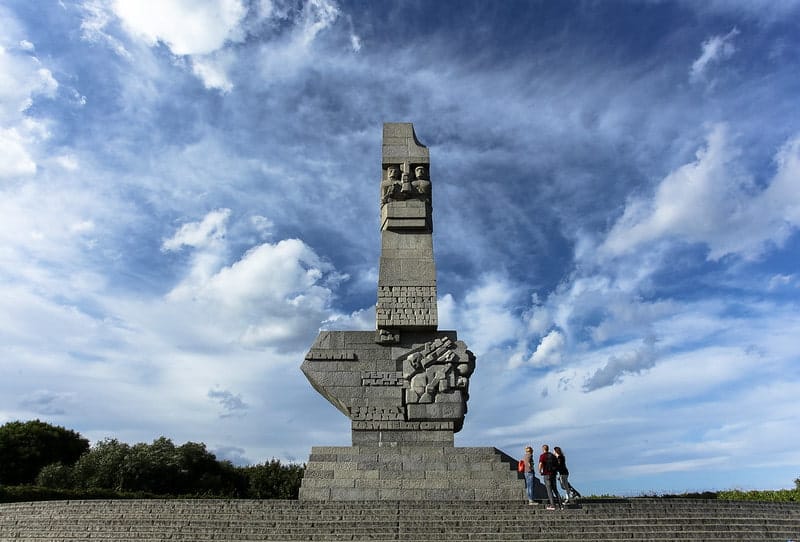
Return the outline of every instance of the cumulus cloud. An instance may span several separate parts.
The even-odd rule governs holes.
[[[170,238],[164,242],[163,249],[170,252],[187,245],[193,249],[187,275],[166,295],[169,303],[194,305],[207,314],[216,314],[230,324],[229,332],[235,333],[241,345],[252,348],[266,346],[295,345],[334,314],[330,307],[333,286],[347,277],[336,272],[330,264],[322,260],[308,245],[297,239],[289,239],[256,245],[231,264],[225,262],[227,249],[224,239],[230,211],[223,209],[210,212],[202,220],[185,224]]]
[[[560,365],[562,361],[563,351],[565,344],[565,337],[559,330],[553,330],[542,338],[539,344],[529,360],[530,364],[535,367],[550,367]]]
[[[751,177],[737,161],[738,150],[731,142],[726,126],[718,123],[709,134],[706,146],[697,152],[695,161],[682,166],[665,177],[659,184],[652,197],[633,197],[627,203],[623,214],[613,225],[600,250],[611,255],[620,255],[648,243],[664,240],[675,240],[693,243],[705,243],[709,248],[709,259],[716,260],[728,254],[737,254],[747,258],[754,258],[761,254],[768,243],[781,244],[800,224],[800,138],[794,138],[784,144],[775,157],[777,171],[767,188],[759,192]]]
[[[731,57],[737,51],[732,41],[740,32],[735,26],[731,31],[724,35],[719,35],[713,36],[703,42],[701,55],[694,61],[690,69],[690,80],[695,81],[702,80],[712,65],[719,63]]]
[[[248,8],[242,0],[207,0],[200,2],[181,0],[170,2],[127,0],[114,0],[112,9],[130,35],[152,47],[163,43],[173,55],[186,57],[193,73],[202,81],[205,87],[227,93],[235,87],[228,73],[237,60],[231,46],[242,43],[250,33],[260,33],[259,38],[265,41],[260,55],[259,68],[274,74],[291,70],[304,63],[317,36],[336,21],[341,12],[336,3],[330,0],[306,0],[298,10],[286,5],[263,1]],[[84,22],[86,35],[99,36],[124,55],[124,47],[106,31],[110,15],[95,3]],[[350,46],[355,53],[361,49],[360,37],[350,31]],[[265,20],[272,32],[266,40],[263,34]]]
[[[517,314],[520,292],[520,285],[514,283],[505,277],[494,275],[484,275],[475,286],[466,292],[463,300],[457,300],[447,293],[438,300],[440,329],[456,329],[470,339],[470,349],[479,355],[514,341],[520,335],[523,325]]]
[[[227,42],[241,41],[244,37],[239,24],[246,13],[246,9],[241,0],[207,0],[200,2],[189,0],[177,0],[166,2],[155,0],[116,0],[111,4],[114,12],[132,34],[141,38],[151,45],[162,42],[176,55],[201,55],[210,53],[219,49]]]
[[[165,240],[162,245],[162,250],[169,251],[174,251],[186,246],[197,248],[205,248],[218,243],[224,238],[226,231],[226,223],[230,215],[230,209],[219,209],[208,213],[200,222],[192,222],[182,225],[174,235],[170,238]]]

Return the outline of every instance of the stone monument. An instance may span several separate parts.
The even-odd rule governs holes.
[[[507,500],[523,498],[524,489],[514,468],[515,461],[495,448],[454,448],[454,433],[462,429],[466,412],[470,379],[475,367],[475,357],[453,331],[438,331],[436,275],[432,241],[432,184],[428,174],[430,163],[429,150],[417,140],[412,123],[385,123],[383,128],[382,175],[380,186],[381,242],[375,331],[321,331],[300,368],[314,388],[351,420],[352,447],[313,447],[302,484],[299,498],[308,500],[439,499]]]

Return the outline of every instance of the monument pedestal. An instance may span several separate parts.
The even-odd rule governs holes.
[[[298,496],[302,500],[454,500],[501,501],[525,499],[524,479],[516,472],[516,460],[493,447],[459,447],[435,445],[415,445],[404,444],[393,446],[313,447]],[[542,491],[536,498],[546,498],[543,485],[537,484]]]

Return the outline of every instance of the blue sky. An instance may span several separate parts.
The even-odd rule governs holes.
[[[800,473],[800,259],[800,3],[784,1],[430,2],[183,0],[8,1],[0,4],[0,392],[0,422],[38,418],[74,429],[91,439],[203,441],[220,456],[241,463],[306,460],[312,445],[349,445],[349,422],[310,387],[298,367],[319,329],[373,329],[379,247],[378,200],[382,122],[411,122],[431,153],[440,329],[455,329],[478,357],[467,418],[457,446],[496,446],[516,456],[527,443],[559,445],[567,452],[575,486],[585,494],[788,488]]]

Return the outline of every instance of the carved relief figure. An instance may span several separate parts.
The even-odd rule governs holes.
[[[411,181],[408,173],[404,172],[402,175],[401,185],[401,189],[400,191],[404,199],[412,198],[415,194]]]
[[[427,177],[426,169],[424,165],[419,165],[414,168],[414,180],[412,181],[408,172],[409,167],[409,163],[404,163],[402,175],[401,170],[397,165],[391,164],[387,166],[385,179],[381,181],[381,204],[394,200],[419,199],[429,201],[431,192],[431,184]]]
[[[440,394],[451,393],[461,389],[465,392],[462,400],[466,401],[466,394],[469,382],[469,377],[474,369],[474,357],[470,351],[465,350],[462,359],[456,351],[457,345],[448,338],[434,340],[425,344],[420,351],[412,352],[403,359],[402,374],[407,383],[405,396],[406,404],[421,404],[439,402],[444,399]]]
[[[395,165],[389,165],[387,168],[386,179],[382,180],[381,185],[381,205],[392,199],[398,199],[394,196],[399,193],[401,188],[401,184],[398,179],[399,173],[399,168]]]
[[[415,175],[415,179],[412,184],[416,192],[423,199],[430,200],[431,188],[431,184],[427,177],[426,171],[424,165],[419,165],[414,169]]]

